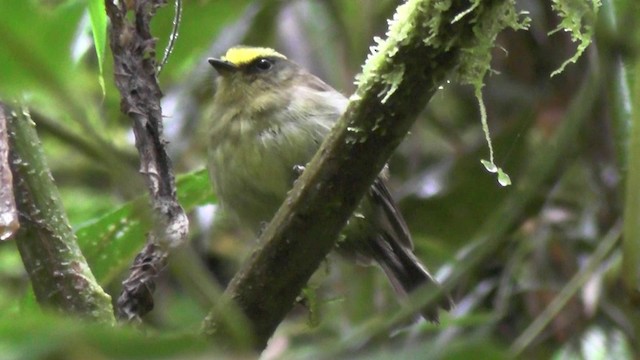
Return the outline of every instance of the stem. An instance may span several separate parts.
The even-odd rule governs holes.
[[[492,170],[488,169],[489,171],[494,172],[496,167],[494,160],[494,153],[490,133],[487,120],[487,113],[482,94],[482,90],[479,86],[475,91],[475,96],[478,102],[481,119],[482,128],[489,151],[489,161],[493,168]]]
[[[611,0],[602,0],[602,7],[596,34],[597,36],[598,52],[604,65],[603,69],[606,75],[608,95],[616,148],[617,159],[623,178],[626,174],[628,163],[628,153],[632,119],[631,107],[632,103],[628,75],[619,44],[627,43],[624,33],[620,31],[620,21],[616,17],[614,6]]]
[[[622,277],[623,282],[628,292],[637,300],[640,295],[638,287],[638,282],[640,278],[639,268],[640,260],[640,219],[640,180],[640,100],[637,99],[640,92],[640,81],[636,80],[634,90],[636,97],[632,109],[632,121],[628,152],[628,169],[626,181],[626,186],[624,216],[624,235],[623,248]],[[636,74],[640,74],[640,59],[636,64]]]

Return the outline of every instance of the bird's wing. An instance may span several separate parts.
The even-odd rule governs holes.
[[[387,188],[382,177],[378,176],[375,180],[370,190],[372,198],[382,211],[383,227],[388,227],[388,230],[392,231],[391,235],[403,245],[409,249],[413,249],[413,245],[408,227]]]

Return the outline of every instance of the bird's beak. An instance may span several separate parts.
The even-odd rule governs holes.
[[[239,69],[238,66],[228,61],[220,59],[210,58],[209,57],[208,61],[215,69],[220,75],[224,75],[229,73],[233,73]]]

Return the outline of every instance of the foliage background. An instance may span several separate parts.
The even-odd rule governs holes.
[[[531,18],[530,30],[501,33],[492,55],[494,73],[487,77],[483,91],[498,164],[509,173],[515,185],[502,189],[478,161],[488,156],[473,88],[449,83],[438,92],[390,162],[393,190],[413,234],[417,255],[444,280],[454,270],[464,268],[452,291],[459,306],[450,314],[442,314],[442,324],[396,323],[393,316],[401,307],[379,269],[356,267],[333,255],[311,280],[305,301],[298,304],[273,338],[263,358],[425,356],[455,358],[508,356],[518,338],[538,318],[550,323],[534,333],[525,353],[528,357],[583,358],[632,358],[638,354],[637,337],[640,318],[632,296],[622,285],[622,258],[627,255],[618,244],[588,267],[598,246],[619,235],[624,205],[630,123],[629,113],[640,103],[633,94],[633,68],[639,35],[630,30],[634,13],[621,11],[628,2],[605,2],[596,15],[589,1],[566,2],[587,10],[574,27],[594,26],[597,39],[578,60],[553,78],[549,75],[577,52],[570,32],[561,31],[548,35],[564,20],[557,15],[565,2],[521,0],[516,5]],[[215,200],[203,171],[214,74],[205,58],[220,55],[231,45],[244,44],[275,47],[347,95],[354,90],[353,80],[368,52],[374,36],[382,36],[399,1],[357,0],[226,1],[185,0],[179,37],[172,56],[160,75],[168,150],[178,173],[181,204],[191,212],[192,245],[174,254],[156,293],[156,308],[147,318],[149,330],[146,336],[130,329],[110,329],[39,311],[34,302],[14,243],[0,243],[0,358],[80,358],[90,355],[136,358],[220,355],[216,349],[193,335],[214,299],[233,274],[252,244],[251,236],[215,217]],[[100,83],[100,67],[93,40],[87,1],[0,1],[0,98],[27,104],[36,124],[67,211],[95,277],[115,299],[120,291],[119,281],[144,240],[145,204],[129,122],[121,113],[108,52],[103,63],[104,91]],[[161,49],[165,47],[172,29],[173,7],[162,8],[152,23]],[[570,296],[557,315],[542,312],[560,293]],[[483,253],[477,249],[491,249],[476,261],[467,263],[469,252]],[[585,284],[574,288],[568,282],[578,273]]]

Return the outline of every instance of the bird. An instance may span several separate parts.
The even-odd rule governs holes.
[[[211,181],[222,210],[257,235],[276,212],[303,168],[313,156],[328,133],[347,108],[348,98],[299,65],[274,49],[265,47],[235,46],[228,49],[222,57],[207,59],[218,74],[210,122],[207,164]],[[375,180],[342,231],[336,246],[338,252],[365,265],[376,264],[383,270],[396,292],[403,297],[421,287],[437,288],[438,284],[413,252],[413,242],[407,225],[386,185],[386,171],[383,171]],[[439,309],[450,310],[453,303],[446,293],[433,305],[421,310],[422,317],[436,324],[439,320]]]

